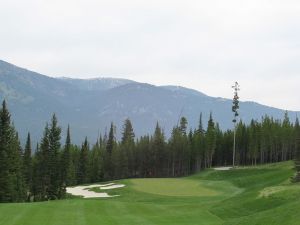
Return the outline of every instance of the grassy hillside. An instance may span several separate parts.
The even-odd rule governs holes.
[[[289,179],[293,173],[291,162],[287,162],[256,167],[243,168],[227,171],[219,171],[209,170],[190,177],[175,179],[130,179],[116,182],[126,184],[126,188],[110,190],[108,194],[117,194],[122,196],[108,199],[88,199],[74,198],[66,200],[36,203],[10,204],[0,204],[0,225],[67,225],[71,224],[92,225],[156,225],[160,224],[167,225],[194,225],[198,224],[209,225],[251,225],[266,225],[271,224],[298,225],[300,220],[300,185],[289,183]]]

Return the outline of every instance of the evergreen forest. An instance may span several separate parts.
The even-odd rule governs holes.
[[[199,118],[199,123],[195,129],[189,129],[188,120],[184,117],[180,118],[179,122],[172,130],[171,137],[167,139],[162,128],[158,123],[154,125],[155,129],[154,133],[140,137],[135,136],[133,125],[129,119],[125,120],[122,128],[122,136],[120,140],[115,139],[117,130],[112,121],[108,134],[100,135],[96,143],[92,143],[86,137],[80,146],[73,144],[70,126],[66,131],[62,131],[55,113],[45,127],[41,140],[37,143],[32,143],[29,132],[25,146],[21,146],[18,133],[13,124],[12,119],[4,100],[0,112],[0,202],[25,202],[61,199],[66,198],[66,187],[81,184],[100,182],[128,178],[145,178],[178,177],[187,176],[208,168],[219,166],[232,166],[233,142],[233,130],[222,131],[211,113],[207,124],[203,124],[201,112]],[[291,160],[295,159],[295,169],[300,172],[300,127],[298,117],[294,123],[285,112],[281,121],[265,116],[259,121],[252,120],[249,125],[239,121],[236,126],[236,149],[235,164],[239,166],[263,164]],[[292,181],[300,181],[300,176],[298,172]],[[61,132],[66,132],[66,140],[61,140]]]

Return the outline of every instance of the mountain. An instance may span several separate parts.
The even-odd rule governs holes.
[[[80,90],[99,91],[103,90],[102,91],[106,90],[123,85],[130,83],[133,83],[134,81],[126,79],[116,78],[103,78],[83,79],[76,79],[64,77],[61,77],[60,79],[74,86]]]
[[[70,123],[73,141],[78,144],[87,135],[90,141],[95,141],[98,135],[105,132],[112,120],[116,125],[118,130],[117,137],[120,138],[120,132],[123,122],[127,117],[131,119],[137,137],[153,132],[157,120],[164,129],[167,137],[170,135],[171,130],[178,122],[181,115],[187,117],[190,127],[197,128],[200,112],[203,112],[203,122],[206,123],[211,111],[214,118],[220,125],[222,129],[232,128],[232,116],[231,107],[232,101],[228,99],[211,97],[195,90],[177,86],[156,86],[123,79],[105,78],[89,79],[53,78],[18,67],[0,60],[0,99],[6,99],[16,127],[21,137],[25,139],[27,131],[31,132],[33,140],[39,141],[47,121],[49,121],[52,113],[56,113],[63,130],[63,140],[67,125]],[[284,110],[269,107],[253,102],[241,102],[240,107],[241,119],[248,123],[252,118],[260,120],[266,114],[277,119],[283,119]],[[295,119],[297,112],[289,112],[291,120]]]

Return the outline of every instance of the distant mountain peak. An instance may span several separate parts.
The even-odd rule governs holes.
[[[95,90],[101,91],[106,90],[124,85],[130,83],[134,83],[136,82],[128,79],[119,78],[103,77],[91,78],[85,79],[73,78],[65,77],[61,77],[57,79],[59,79],[73,85],[82,90],[97,91]]]
[[[61,76],[63,77],[57,77],[57,79],[68,80],[73,80],[90,81],[98,81],[96,80],[103,81],[113,81],[117,80],[120,81],[135,82],[132,80],[122,78],[112,77],[106,77],[102,76],[89,78],[76,78]]]
[[[199,91],[192,89],[180,86],[170,85],[167,85],[163,86],[159,86],[161,87],[172,91],[177,92],[184,94],[190,94],[199,96],[208,97],[207,95]]]

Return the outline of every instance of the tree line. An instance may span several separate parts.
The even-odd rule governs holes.
[[[129,118],[125,120],[122,129],[122,140],[116,140],[116,128],[112,122],[108,134],[100,135],[95,144],[91,145],[86,137],[81,146],[72,144],[70,126],[67,130],[66,140],[61,140],[61,129],[54,113],[51,119],[50,123],[45,126],[43,135],[39,143],[33,149],[29,132],[24,148],[21,147],[18,135],[11,121],[10,115],[4,100],[0,113],[0,202],[44,201],[65,198],[67,186],[126,178],[171,177],[186,176],[210,167],[232,165],[233,130],[222,131],[214,120],[211,113],[207,124],[203,125],[201,113],[197,128],[188,130],[188,122],[185,116],[181,118],[179,124],[172,129],[171,137],[167,139],[161,126],[157,123],[153,134],[136,138],[132,124]],[[282,120],[276,120],[271,117],[265,116],[259,121],[253,120],[247,125],[241,121],[237,124],[236,135],[236,165],[252,165],[290,160],[295,158],[300,172],[300,128],[298,119],[292,124],[286,112]]]

